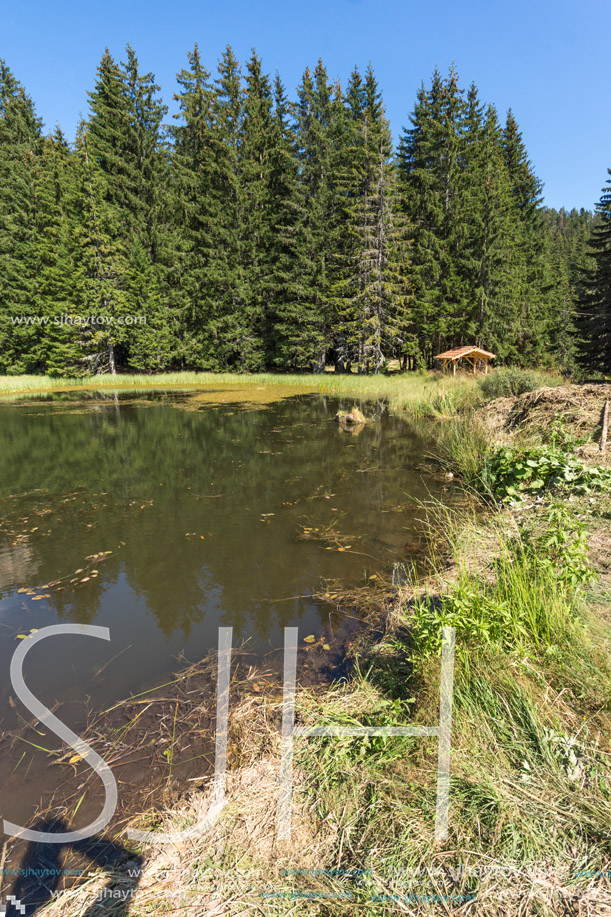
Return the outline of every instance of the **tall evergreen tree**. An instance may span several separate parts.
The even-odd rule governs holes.
[[[273,139],[270,158],[269,181],[271,201],[270,248],[269,257],[270,275],[268,281],[268,299],[263,320],[263,332],[266,351],[266,366],[271,369],[283,367],[287,352],[282,353],[281,337],[283,317],[286,313],[286,303],[290,303],[295,267],[293,256],[293,242],[295,231],[299,224],[296,204],[299,198],[298,185],[298,169],[293,112],[293,107],[287,98],[285,88],[277,73],[273,85],[274,103],[272,117]]]
[[[126,64],[118,65],[106,49],[100,64],[95,88],[90,94],[90,117],[82,140],[86,151],[86,183],[98,190],[100,197],[96,204],[99,226],[106,222],[114,227],[112,242],[121,263],[120,273],[114,273],[114,283],[121,294],[117,299],[124,311],[120,315],[108,309],[112,300],[102,297],[106,310],[102,314],[109,322],[106,331],[108,362],[111,373],[115,371],[117,360],[136,369],[163,368],[171,359],[172,335],[167,316],[162,310],[160,280],[163,240],[160,193],[163,185],[165,154],[161,124],[167,108],[155,97],[159,89],[152,74],[139,74],[137,58],[129,45]],[[119,325],[118,321],[131,323]]]
[[[580,345],[579,360],[585,370],[607,375],[611,373],[611,178],[610,176],[596,208],[597,219],[594,225],[590,245],[590,251],[592,264],[585,280],[579,315]],[[607,171],[611,175],[611,168]]]
[[[79,314],[87,319],[79,337],[83,362],[89,372],[117,372],[117,349],[123,347],[123,353],[127,355],[130,337],[128,327],[118,322],[129,313],[128,289],[129,285],[129,262],[124,239],[120,208],[112,205],[109,196],[107,176],[90,150],[87,126],[81,122],[77,135],[75,146],[76,221],[74,234],[78,249],[78,265],[79,287],[77,294]]]
[[[214,112],[215,91],[197,46],[187,55],[188,67],[181,70],[177,76],[179,91],[174,97],[179,107],[175,125],[171,129],[173,144],[170,188],[172,239],[168,276],[169,294],[179,317],[180,339],[177,356],[183,365],[201,369],[219,369],[219,360],[211,344],[212,336],[211,323],[218,310],[217,279],[214,264],[217,243],[216,229],[222,219],[223,197],[217,173],[222,156],[221,139],[215,123]]]
[[[517,225],[508,172],[504,164],[502,133],[495,108],[489,105],[484,116],[478,108],[475,129],[470,126],[471,141],[468,148],[468,234],[464,241],[463,263],[467,269],[472,308],[463,327],[463,342],[472,341],[495,352],[500,360],[506,360],[512,352],[512,330],[515,326],[518,305],[515,296],[515,277],[517,268],[514,255]],[[470,108],[475,109],[475,87],[470,92]]]
[[[432,366],[436,351],[473,341],[496,352],[501,362],[573,364],[576,298],[592,221],[589,214],[548,211],[513,112],[502,129],[494,106],[483,107],[474,84],[464,93],[454,68],[419,90],[409,129],[403,131],[396,156],[373,70],[352,72],[345,90],[330,80],[323,62],[305,73],[292,104],[278,76],[272,84],[254,51],[242,72],[232,50],[225,49],[213,79],[194,48],[178,78],[178,112],[170,129],[163,125],[166,110],[153,74],[142,72],[130,45],[123,64],[104,52],[90,97],[90,111],[71,146],[59,130],[45,139],[31,100],[5,64],[0,62],[0,371],[70,373],[161,369],[167,366],[213,370],[258,371],[265,368],[321,371],[330,360],[338,371],[378,372],[389,357],[400,356],[402,367]],[[591,371],[606,371],[609,192],[598,206],[590,270],[580,305],[581,362]],[[57,321],[63,315],[86,318],[83,326]]]
[[[332,336],[332,307],[330,294],[341,211],[338,203],[339,193],[336,180],[336,164],[342,156],[345,141],[343,100],[340,85],[330,83],[325,66],[319,61],[313,74],[308,68],[298,89],[298,101],[296,107],[296,153],[299,175],[296,198],[293,202],[294,218],[287,240],[293,265],[291,279],[276,322],[278,359],[283,367],[298,370],[312,369],[322,371]]]
[[[465,137],[467,118],[467,105],[459,88],[457,72],[452,68],[445,80],[435,70],[430,91],[421,86],[411,121],[413,126],[402,133],[398,153],[398,164],[403,209],[412,228],[411,277],[414,297],[413,316],[420,351],[427,365],[431,366],[434,352],[450,344],[459,343],[463,332],[464,317],[472,308],[468,285],[461,267],[466,229],[465,158]]]
[[[559,211],[545,207],[542,212],[544,228],[545,256],[546,267],[549,277],[549,299],[550,359],[564,368],[571,370],[576,367],[577,333],[576,329],[579,292],[588,261],[588,243],[592,227],[592,213],[583,209],[568,212],[563,208]]]
[[[255,370],[264,368],[268,360],[268,341],[272,335],[273,259],[275,255],[274,232],[278,220],[277,211],[278,201],[274,200],[274,161],[278,139],[273,113],[272,87],[268,76],[263,73],[260,60],[254,52],[247,63],[239,157],[240,167],[241,224],[240,229],[241,264],[243,275],[243,296],[242,335],[249,348],[240,355],[245,368]]]
[[[444,81],[436,71],[429,91],[422,86],[412,118],[412,127],[404,132],[397,152],[402,204],[412,226],[412,267],[410,279],[414,290],[413,319],[419,350],[430,367],[435,351],[474,342],[495,350],[501,360],[538,361],[550,348],[549,293],[540,209],[540,184],[533,172],[516,122],[511,113],[502,132],[493,106],[484,113],[474,85],[464,100],[453,68]]]
[[[340,265],[334,285],[337,324],[334,330],[336,366],[356,364],[359,372],[380,372],[387,358],[398,353],[403,342],[401,322],[405,300],[400,280],[397,221],[393,216],[395,186],[390,127],[384,115],[381,93],[370,66],[363,82],[357,70],[352,73],[346,94],[347,130],[346,156],[338,169],[338,182],[343,198],[342,233],[338,240]]]
[[[45,329],[39,325],[14,324],[18,319],[37,314],[35,295],[37,259],[36,254],[37,213],[36,182],[39,156],[42,144],[41,121],[36,115],[33,103],[4,61],[0,59],[0,370],[11,373],[38,372],[44,369],[40,361],[39,345]]]
[[[211,343],[223,368],[254,370],[261,368],[261,346],[256,334],[247,301],[248,292],[244,266],[244,253],[246,242],[244,235],[244,199],[241,171],[242,164],[241,149],[243,138],[244,104],[245,98],[240,65],[229,45],[225,50],[218,65],[218,75],[215,82],[214,113],[215,124],[219,133],[218,158],[216,162],[215,191],[223,205],[215,225],[215,239],[211,256],[212,276],[215,293],[214,313],[211,324]]]
[[[80,374],[83,370],[78,342],[81,333],[77,322],[81,317],[79,295],[78,251],[75,246],[75,179],[75,161],[65,138],[59,127],[44,141],[37,174],[36,187],[38,219],[36,252],[37,260],[36,282],[34,296],[40,315],[49,320],[36,350],[36,359],[47,374],[58,375]]]
[[[534,172],[515,118],[510,108],[503,133],[503,147],[506,166],[509,176],[512,197],[518,218],[518,231],[513,248],[515,267],[513,274],[513,285],[518,297],[518,313],[509,337],[515,343],[511,356],[518,362],[527,364],[538,362],[544,358],[550,344],[550,294],[549,281],[546,272],[542,215],[540,210],[542,185]]]

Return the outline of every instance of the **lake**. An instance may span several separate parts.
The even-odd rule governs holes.
[[[401,419],[388,415],[381,403],[361,406],[374,421],[354,432],[340,428],[334,419],[337,409],[351,407],[352,401],[286,392],[279,401],[249,394],[248,387],[148,393],[71,392],[0,402],[0,684],[2,817],[24,825],[53,787],[57,770],[34,744],[57,749],[60,743],[54,735],[42,737],[30,727],[14,742],[13,732],[32,716],[14,700],[8,676],[10,660],[21,636],[50,624],[76,622],[109,627],[111,643],[82,636],[51,637],[31,649],[24,671],[29,689],[76,731],[86,714],[168,680],[176,670],[178,655],[195,662],[217,646],[219,625],[234,627],[234,645],[247,640],[255,661],[282,647],[284,626],[298,626],[300,635],[322,635],[331,645],[342,627],[342,609],[325,598],[325,591],[364,586],[390,575],[394,564],[417,559],[424,545],[422,500],[451,500],[451,488],[425,468],[430,445]]]

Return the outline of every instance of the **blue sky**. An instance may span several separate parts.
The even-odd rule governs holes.
[[[611,165],[610,77],[604,49],[611,21],[610,0],[495,0],[452,2],[445,0],[265,0],[123,0],[13,0],[0,0],[0,53],[35,100],[38,112],[50,129],[58,122],[72,138],[79,114],[87,110],[86,91],[93,87],[96,67],[106,45],[120,59],[128,41],[133,45],[143,69],[154,71],[168,103],[175,88],[175,74],[184,64],[186,51],[198,42],[209,69],[213,69],[224,46],[229,42],[242,62],[255,46],[268,72],[278,70],[292,96],[305,67],[322,57],[331,76],[345,81],[355,64],[364,69],[371,60],[383,90],[387,112],[396,136],[407,122],[419,83],[428,81],[436,65],[444,72],[454,60],[465,88],[474,79],[485,102],[494,102],[502,116],[511,105],[522,129],[531,160],[544,184],[545,202],[551,206],[594,207]]]

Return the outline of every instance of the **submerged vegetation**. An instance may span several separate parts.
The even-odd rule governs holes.
[[[124,374],[113,376],[107,374],[80,378],[55,378],[31,375],[0,377],[0,395],[19,395],[96,389],[105,390],[138,390],[173,388],[196,388],[210,393],[234,390],[239,398],[256,400],[258,391],[281,398],[300,393],[317,392],[334,396],[348,396],[358,399],[385,399],[392,410],[419,415],[451,414],[461,406],[468,403],[474,404],[481,398],[476,378],[469,376],[451,377],[424,371],[420,373],[371,376],[352,374],[321,373],[317,375],[295,374],[255,374],[175,372],[158,374],[154,376]]]
[[[30,375],[0,376],[0,395],[31,395],[65,391],[114,390],[135,392],[156,389],[202,389],[202,396],[235,392],[236,400],[273,400],[301,393],[317,393],[364,400],[384,400],[392,411],[416,417],[453,417],[459,410],[470,406],[474,407],[484,399],[497,396],[483,385],[491,377],[478,377],[463,373],[453,377],[440,373],[423,371],[412,373],[395,373],[374,376],[328,372],[313,375],[261,373],[255,375],[235,373],[189,372],[160,373],[155,375],[121,374],[114,376],[103,374],[79,378]],[[561,382],[561,377],[554,373],[533,373],[516,369],[511,372],[511,378],[536,378],[538,385],[554,386]],[[531,391],[530,387],[521,390]]]

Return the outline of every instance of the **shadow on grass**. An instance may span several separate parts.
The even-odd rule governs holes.
[[[109,902],[124,902],[120,915],[128,915],[130,905],[139,883],[142,869],[143,859],[115,842],[94,837],[76,843],[66,844],[57,844],[30,842],[19,868],[19,875],[10,893],[25,907],[25,917],[32,917],[37,914],[51,901],[61,896],[64,889],[60,888],[61,879],[70,878],[77,871],[66,868],[68,855],[73,854],[88,861],[91,868],[97,867],[103,871],[109,871],[105,885],[98,891],[96,899],[85,912],[79,912],[82,917],[101,917],[108,912]],[[46,818],[34,825],[34,829],[51,833],[64,833],[69,827],[60,819]],[[17,904],[11,902],[6,905],[6,917],[15,917],[24,913]]]

